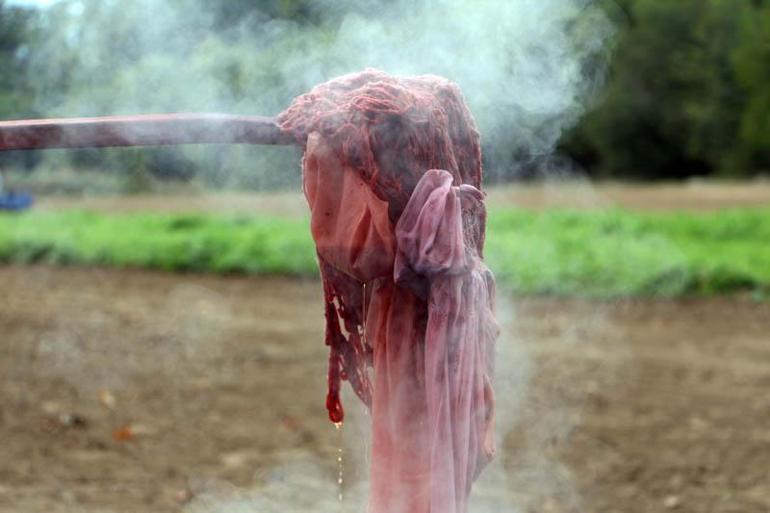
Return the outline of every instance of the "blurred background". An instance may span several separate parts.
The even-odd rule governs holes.
[[[481,130],[489,214],[486,259],[498,278],[503,335],[498,345],[499,457],[476,485],[472,512],[765,512],[770,510],[770,170],[770,3],[763,0],[130,0],[0,0],[0,119],[201,111],[273,116],[316,83],[370,66],[396,74],[439,74],[458,82]],[[345,399],[350,418],[340,433],[327,422],[323,401],[326,361],[320,284],[300,180],[299,148],[192,145],[174,147],[0,152],[1,196],[22,193],[34,197],[33,207],[0,215],[0,511],[186,511],[361,511],[366,492],[367,418],[352,396]]]
[[[369,66],[384,66],[389,71],[442,72],[462,85],[484,133],[487,174],[495,181],[529,178],[543,172],[542,156],[552,143],[568,163],[561,166],[598,178],[628,180],[671,180],[691,177],[752,178],[770,170],[770,86],[768,44],[770,8],[764,1],[730,0],[699,1],[611,0],[595,2],[470,2],[405,3],[393,0],[354,2],[308,1],[262,1],[138,0],[129,4],[113,1],[8,2],[1,3],[0,54],[4,71],[0,88],[0,115],[3,119],[205,109],[268,115],[279,113],[293,97],[325,78]],[[107,175],[147,174],[161,179],[194,180],[210,188],[254,188],[286,184],[290,173],[274,173],[246,163],[265,158],[264,149],[238,156],[235,150],[166,148],[140,151],[81,151],[52,156],[30,153],[2,156],[4,167],[18,167],[30,173],[66,168],[82,174],[93,169]],[[429,9],[445,19],[430,21],[449,38],[469,43],[466,49],[426,38],[432,27],[419,28]],[[491,122],[487,104],[491,98],[496,108],[515,106],[504,122]],[[536,131],[547,131],[556,121],[545,121],[548,116],[563,118],[554,142]],[[503,87],[513,99],[501,102],[496,92]],[[385,47],[376,52],[370,40],[384,39]],[[530,99],[536,86],[542,105]],[[553,84],[564,89],[549,96]],[[500,49],[502,55],[491,55],[490,48]],[[491,75],[489,85],[479,75]]]

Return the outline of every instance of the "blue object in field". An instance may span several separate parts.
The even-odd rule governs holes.
[[[6,192],[4,193],[0,193],[0,211],[4,210],[11,211],[19,211],[27,209],[31,207],[34,201],[33,195],[19,192]]]

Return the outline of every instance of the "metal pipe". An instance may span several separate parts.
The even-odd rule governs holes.
[[[301,143],[288,134],[281,131],[274,118],[266,117],[203,113],[176,113],[126,116],[0,121],[0,151],[57,148],[117,147],[192,144],[248,144],[271,145],[300,145]]]

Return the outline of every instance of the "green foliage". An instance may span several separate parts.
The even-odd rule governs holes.
[[[588,296],[592,297],[703,294],[723,293],[743,289],[766,289],[770,284],[770,248],[764,243],[770,235],[770,210],[739,210],[705,214],[668,213],[662,214],[643,214],[620,211],[550,211],[541,214],[515,210],[495,211],[489,218],[488,260],[501,279],[515,290],[528,293]]]
[[[734,165],[736,169],[758,166],[766,170],[770,169],[770,4],[765,2],[764,8],[758,12],[746,12],[741,29],[741,44],[735,49],[732,57],[739,82],[748,93],[746,107],[741,114],[738,143],[734,157]]]
[[[35,26],[38,21],[35,11],[6,5],[0,0],[0,119],[31,117],[33,113],[34,96],[28,86],[29,82],[28,68],[29,64],[29,41],[35,37]],[[0,167],[13,166],[30,168],[38,162],[37,155],[21,153],[5,154],[0,153]]]
[[[769,171],[770,167],[770,39],[770,3],[742,0],[627,0],[621,3],[605,2],[614,14],[618,30],[607,87],[596,109],[584,118],[564,143],[564,148],[600,174],[635,178],[675,178],[698,174],[718,173],[740,176]]]
[[[563,21],[556,33],[543,31],[541,40],[559,39],[558,45],[585,71],[580,87],[528,103],[521,97],[519,108],[501,105],[496,86],[528,96],[530,90],[516,87],[521,82],[544,80],[550,67],[559,65],[558,55],[538,56],[545,46],[521,46],[507,34],[525,28],[504,22],[488,29],[497,46],[479,45],[479,77],[485,76],[485,54],[505,55],[510,69],[523,69],[512,84],[486,83],[471,99],[482,130],[489,179],[510,176],[510,170],[536,153],[549,150],[564,126],[578,120],[588,98],[600,91],[592,109],[562,141],[561,149],[594,175],[627,178],[675,178],[706,174],[746,176],[770,171],[770,2],[758,0],[597,0],[575,3],[566,0],[546,15]],[[8,6],[0,0],[0,119],[46,116],[98,115],[143,112],[206,110],[269,115],[277,113],[296,95],[329,76],[347,71],[351,57],[335,46],[335,40],[347,35],[359,46],[397,32],[409,10],[383,11],[394,0],[268,0],[257,2],[250,0],[61,0],[42,10]],[[135,150],[64,151],[33,154],[0,155],[0,165],[34,166],[45,157],[45,168],[89,168],[139,177],[150,175],[166,179],[188,180],[193,176],[209,187],[266,188],[295,184],[295,176],[273,170],[295,168],[299,155],[293,150],[217,147],[143,149],[138,159]],[[587,79],[601,70],[608,50],[601,47],[607,30],[603,14],[593,6],[601,6],[614,22],[610,67],[605,86]],[[431,29],[415,34],[414,53],[429,39]],[[475,10],[471,0],[461,4],[471,24]],[[552,86],[552,81],[534,86],[533,97]]]
[[[706,295],[747,290],[760,297],[770,292],[770,247],[764,242],[770,239],[770,210],[735,210],[704,214],[644,214],[621,211],[550,211],[541,213],[512,209],[497,209],[490,213],[486,258],[502,285],[522,294],[547,294],[604,298],[613,297]],[[317,276],[315,253],[306,221],[281,218],[212,216],[199,214],[151,214],[107,215],[81,211],[64,211],[0,216],[0,262],[147,267],[175,271]]]
[[[50,117],[89,116],[151,112],[212,111],[267,115],[279,112],[301,89],[287,90],[283,77],[282,56],[293,49],[256,47],[257,40],[270,47],[270,30],[276,30],[264,16],[289,16],[295,10],[288,1],[248,3],[255,14],[254,33],[238,38],[228,37],[232,29],[245,30],[246,22],[233,27],[221,25],[232,12],[245,19],[245,2],[216,3],[197,0],[139,0],[131,2],[112,0],[61,0],[39,14],[41,27],[39,37],[30,38],[27,67],[32,78],[23,88],[33,100],[37,110]],[[189,180],[193,178],[210,187],[257,188],[295,186],[296,173],[274,171],[298,169],[299,155],[294,148],[221,147],[213,145],[201,146],[44,152],[45,168],[85,168],[127,175],[139,186],[147,174],[164,179]],[[281,31],[299,34],[289,44],[311,46],[309,40],[317,41],[316,29],[300,33],[295,23],[287,21]]]
[[[177,271],[241,272],[263,274],[311,275],[316,269],[314,248],[303,223],[280,219],[226,217],[208,217],[204,215],[170,215],[148,214],[109,216],[83,211],[71,211],[63,213],[33,213],[17,217],[12,216],[0,217],[0,260],[17,263],[43,262],[53,264],[77,264],[145,267]]]

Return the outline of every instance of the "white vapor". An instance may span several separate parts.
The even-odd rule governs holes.
[[[510,177],[521,164],[553,150],[564,130],[573,125],[590,104],[602,82],[612,27],[602,10],[589,0],[404,0],[382,1],[323,0],[310,4],[319,14],[319,24],[309,25],[253,14],[228,27],[214,29],[214,16],[199,0],[135,0],[129,3],[112,0],[60,0],[49,9],[51,31],[36,51],[39,56],[39,110],[50,115],[64,116],[190,110],[275,115],[295,97],[317,83],[371,66],[396,75],[437,74],[458,82],[478,122],[487,155],[487,177]],[[286,165],[289,161],[259,162],[266,150],[257,148],[229,163],[218,155],[218,167],[231,171],[250,160],[260,166]],[[49,88],[65,75],[74,86],[66,98]]]

